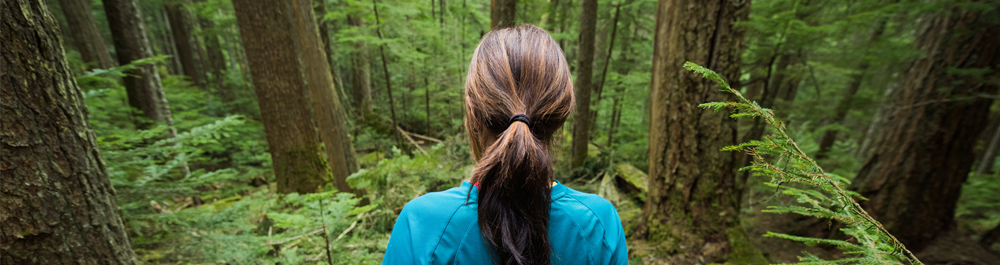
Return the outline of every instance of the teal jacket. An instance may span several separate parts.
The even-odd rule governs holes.
[[[481,235],[477,221],[477,190],[467,181],[461,186],[444,191],[425,194],[407,203],[395,223],[382,264],[492,264],[490,255]],[[550,214],[548,231],[552,250],[551,264],[628,264],[628,259],[625,236],[618,213],[611,203],[597,195],[580,192],[559,183],[552,188]]]

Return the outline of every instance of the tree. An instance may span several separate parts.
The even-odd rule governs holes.
[[[722,147],[736,144],[736,123],[725,114],[699,108],[698,104],[708,102],[731,101],[731,96],[720,92],[713,82],[687,72],[683,67],[685,60],[697,63],[724,74],[724,80],[739,80],[744,30],[735,24],[747,20],[750,2],[734,0],[708,3],[690,0],[660,0],[657,9],[652,75],[649,144],[649,190],[640,221],[636,229],[637,236],[646,238],[670,264],[712,263],[726,261],[739,264],[766,263],[747,241],[738,220],[739,194],[735,180],[737,164],[735,153],[719,151]]]
[[[363,120],[367,120],[372,114],[372,96],[370,70],[370,62],[368,53],[367,44],[363,40],[359,40],[354,43],[354,49],[351,55],[352,65],[351,64],[352,71],[351,76],[352,88],[352,92],[354,100],[354,108]],[[364,22],[358,15],[348,15],[347,19],[350,26],[355,27],[364,27]]]
[[[184,75],[196,86],[201,87],[204,83],[204,70],[198,54],[200,45],[192,33],[192,29],[194,25],[194,20],[191,13],[185,10],[185,5],[190,5],[190,0],[171,0],[164,6],[167,13],[171,32]]]
[[[861,63],[858,67],[857,72],[851,76],[851,80],[844,91],[843,98],[836,104],[834,117],[831,123],[839,123],[843,122],[847,115],[854,97],[860,88],[865,74],[871,66],[871,62],[863,58]],[[819,150],[815,156],[817,160],[827,158],[829,152],[836,141],[838,130],[829,130],[824,133],[819,144]],[[875,27],[869,35],[866,44],[871,44],[881,36],[885,29],[886,21],[882,20],[877,22]]]
[[[119,64],[126,65],[136,60],[153,57],[153,50],[149,42],[139,6],[135,0],[104,0],[104,6],[108,21],[113,37]],[[159,74],[156,70],[155,65],[147,64],[126,72],[127,76],[122,78],[128,95],[128,101],[130,106],[142,112],[143,117],[150,121],[140,120],[136,121],[137,127],[141,129],[149,128],[154,124],[148,121],[164,123],[169,126],[173,126],[173,120],[170,109],[162,88]],[[170,128],[171,135],[176,135],[176,130]]]
[[[298,45],[302,49],[301,54],[306,77],[315,113],[319,126],[320,137],[325,147],[327,162],[331,169],[333,174],[334,185],[339,191],[348,192],[352,191],[346,180],[348,176],[357,171],[359,167],[347,128],[346,117],[331,76],[330,69],[320,36],[313,11],[312,0],[296,0],[291,2],[292,12],[294,14]]]
[[[998,85],[985,79],[997,75],[1000,58],[998,53],[1000,26],[989,20],[997,16],[997,6],[980,11],[953,8],[922,16],[915,35],[914,48],[925,54],[911,63],[899,89],[894,89],[887,98],[891,99],[884,123],[871,137],[875,137],[873,149],[850,187],[868,199],[860,204],[873,216],[882,222],[888,230],[913,251],[920,251],[933,239],[953,225],[955,206],[974,159],[973,149],[989,112],[989,107],[993,100],[981,95],[996,95]]]
[[[510,27],[516,26],[516,12],[517,0],[491,0],[490,16],[491,20],[491,29]],[[443,18],[443,9],[441,15]]]
[[[237,0],[233,3],[242,42],[245,48],[250,71],[273,164],[277,183],[277,191],[283,193],[297,192],[302,193],[314,192],[327,180],[330,170],[320,151],[320,142],[313,124],[310,105],[305,96],[307,89],[294,40],[296,28],[292,24],[289,4],[279,0]]]
[[[98,29],[88,0],[60,0],[59,3],[69,26],[68,30],[73,38],[73,44],[81,56],[81,58],[91,69],[96,68],[101,68],[106,69],[116,66],[107,50],[103,37]]]
[[[97,148],[97,140],[90,127],[82,94],[66,61],[57,23],[42,1],[11,0],[0,3],[3,18],[0,28],[4,59],[0,61],[0,78],[4,92],[0,94],[0,127],[3,157],[0,161],[0,197],[2,201],[0,205],[0,264],[62,264],[77,263],[100,264],[132,264],[136,261],[104,163]]]
[[[199,16],[198,21],[203,32],[209,33],[202,35],[205,43],[206,59],[212,75],[212,81],[214,81],[216,88],[216,93],[224,104],[232,110],[233,106],[229,106],[235,101],[235,93],[225,83],[225,73],[227,69],[225,58],[222,51],[222,45],[220,41],[220,35],[224,34],[221,29],[216,28],[215,24],[211,19]],[[206,0],[197,0],[199,4]],[[204,80],[206,83],[210,80]]]
[[[571,165],[575,168],[581,166],[586,158],[587,154],[590,132],[591,111],[590,111],[593,70],[593,63],[595,47],[595,37],[597,13],[597,0],[583,0],[580,19],[581,19],[579,41],[579,55],[577,63],[576,81],[575,86],[576,105],[573,114],[573,133],[571,153],[572,157]]]

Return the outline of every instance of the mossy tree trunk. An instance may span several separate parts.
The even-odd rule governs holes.
[[[997,76],[1000,65],[1000,25],[988,21],[1000,15],[997,9],[978,12],[952,8],[946,11],[926,15],[919,20],[914,47],[925,54],[911,64],[899,88],[887,96],[891,99],[883,125],[871,137],[875,137],[872,151],[850,187],[868,199],[860,204],[913,252],[919,251],[954,224],[954,212],[963,184],[971,170],[974,157],[973,149],[989,113],[989,108],[994,100],[981,95],[996,95],[999,86],[988,79]]]
[[[58,0],[69,26],[68,30],[73,39],[73,44],[77,50],[81,55],[81,59],[88,64],[90,69],[97,68],[107,69],[116,66],[110,55],[105,44],[104,40],[99,31],[88,0]]]
[[[136,259],[131,247],[108,174],[97,147],[96,138],[90,127],[82,94],[66,61],[57,23],[42,1],[6,0],[1,3],[0,41],[3,48],[0,70],[3,91],[0,95],[0,140],[3,156],[0,160],[0,238],[0,264],[134,264]]]
[[[109,25],[113,37],[119,64],[124,65],[136,60],[152,57],[154,53],[149,41],[143,19],[142,13],[136,0],[104,0],[103,2]],[[143,116],[152,122],[163,123],[169,126],[173,126],[173,120],[167,100],[164,94],[159,74],[156,70],[155,65],[147,64],[126,72],[127,76],[123,77],[130,106],[141,111]],[[136,122],[137,128],[144,129],[149,128],[154,124],[141,120]],[[170,129],[172,135],[176,134],[175,129]]]
[[[597,0],[583,0],[580,19],[579,54],[577,64],[576,81],[574,86],[576,101],[573,113],[573,135],[571,146],[571,166],[575,168],[582,166],[587,156],[588,144],[590,139],[591,111],[591,96],[593,72],[593,64],[595,52],[595,40],[597,13]]]
[[[345,113],[333,82],[326,54],[323,48],[324,44],[321,40],[313,11],[312,0],[292,0],[291,5],[295,20],[295,30],[301,51],[303,65],[310,92],[315,115],[318,122],[320,138],[324,144],[328,164],[332,170],[334,186],[341,192],[353,192],[346,180],[348,176],[357,171],[359,167],[351,141],[349,137]]]
[[[305,193],[316,192],[329,178],[330,170],[320,151],[320,144],[312,119],[311,106],[304,95],[308,91],[295,44],[296,28],[293,24],[290,3],[279,0],[235,0],[233,4],[255,91],[258,101],[277,181],[277,191],[281,193]]]
[[[659,0],[657,12],[652,73],[649,154],[649,191],[640,222],[636,229],[637,238],[646,238],[651,246],[655,246],[654,255],[663,258],[658,260],[670,264],[686,264],[726,262],[735,264],[766,263],[762,256],[748,242],[738,220],[739,192],[735,181],[737,165],[736,153],[719,151],[724,146],[736,144],[736,123],[724,113],[699,108],[698,104],[716,101],[732,101],[732,96],[718,91],[716,83],[684,70],[683,63],[689,61],[702,65],[721,73],[726,80],[739,80],[744,31],[735,24],[748,19],[751,2],[731,0],[707,2],[688,0]]]

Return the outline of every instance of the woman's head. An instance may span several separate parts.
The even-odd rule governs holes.
[[[481,187],[478,197],[478,209],[480,230],[493,251],[495,261],[501,264],[548,264],[550,251],[547,231],[552,175],[552,163],[548,148],[554,133],[564,123],[574,103],[573,86],[568,67],[561,49],[545,31],[532,25],[523,25],[513,28],[497,29],[484,36],[471,60],[465,88],[465,123],[474,157],[478,161],[471,180]]]

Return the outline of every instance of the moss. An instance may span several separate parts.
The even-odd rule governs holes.
[[[756,248],[746,235],[742,228],[738,224],[727,229],[727,238],[731,247],[729,258],[727,263],[732,264],[771,264],[764,256],[761,251]]]

